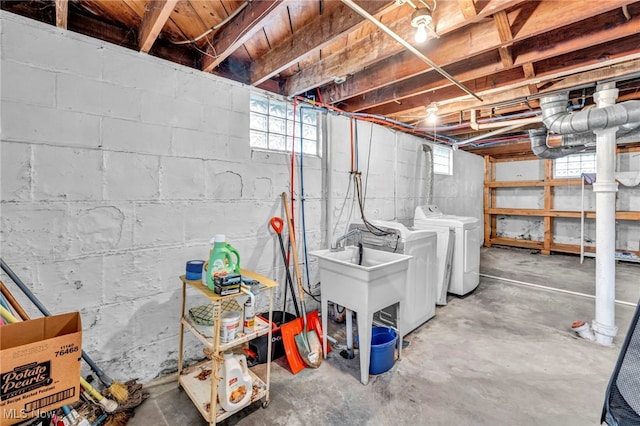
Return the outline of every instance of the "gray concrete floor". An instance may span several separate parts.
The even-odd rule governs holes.
[[[579,319],[590,321],[594,318],[594,300],[586,297],[546,290],[487,276],[497,277],[594,295],[595,260],[588,257],[582,265],[577,256],[559,255],[545,256],[526,250],[499,248],[483,248],[481,255],[481,283],[473,293],[463,298],[449,295],[448,304],[437,309],[436,316],[405,338],[410,344],[390,371],[370,378],[367,387],[359,383],[358,358],[347,360],[334,351],[318,369],[307,368],[296,375],[291,374],[283,357],[272,364],[270,403],[266,410],[255,404],[227,420],[226,424],[253,425],[598,425],[606,387],[634,310],[632,306],[617,304],[616,315],[619,332],[613,346],[606,347],[575,337],[570,324]],[[137,410],[129,425],[202,425],[206,423],[172,376],[147,385],[151,395]],[[640,299],[639,264],[620,262],[616,266],[617,299],[634,303]],[[335,324],[330,327],[340,342],[342,326]]]

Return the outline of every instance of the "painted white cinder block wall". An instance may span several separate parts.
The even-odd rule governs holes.
[[[268,227],[271,216],[284,217],[279,194],[289,190],[290,157],[286,154],[251,150],[249,146],[249,87],[0,11],[1,52],[0,254],[52,313],[81,311],[84,349],[117,381],[137,377],[143,382],[177,369],[180,276],[188,259],[203,259],[208,253],[208,240],[216,233],[224,233],[241,255],[241,265],[280,281],[275,306],[279,306],[285,280],[278,241]],[[366,212],[373,218],[409,220],[416,205],[423,201],[426,173],[421,139],[367,123],[359,123],[360,169],[368,174]],[[326,157],[304,157],[307,242],[310,250],[327,246],[328,224],[336,224],[339,202],[345,198],[350,166],[349,124],[346,118],[328,115],[326,119]],[[444,211],[482,217],[482,158],[456,151],[454,170],[466,172],[437,177],[432,200],[445,203]],[[32,316],[40,315],[3,273],[2,278]],[[201,346],[186,334],[187,358],[202,358]],[[310,266],[313,291],[318,278],[314,263]],[[267,299],[259,299],[259,308],[265,308]],[[201,303],[201,299],[190,298],[189,304]],[[297,204],[298,230],[301,223]]]

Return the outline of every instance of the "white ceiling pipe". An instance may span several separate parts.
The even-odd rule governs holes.
[[[536,124],[542,122],[542,117],[534,117],[521,119],[507,120],[497,122],[483,123],[478,123],[476,119],[476,110],[471,109],[470,122],[469,124],[472,129],[477,130],[491,129],[507,127],[516,126],[523,126],[531,124]]]
[[[523,125],[518,124],[506,127],[502,127],[493,131],[476,136],[465,140],[456,142],[452,145],[455,150],[463,146],[474,143],[474,142],[485,139],[495,136],[507,133],[521,128]]]

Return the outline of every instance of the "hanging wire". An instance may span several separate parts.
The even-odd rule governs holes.
[[[305,106],[301,106],[299,110],[300,117],[299,121],[300,125],[300,135],[299,133],[300,145],[299,180],[300,184],[301,214],[302,224],[303,246],[305,262],[305,267],[307,283],[307,291],[304,291],[315,300],[318,301],[315,296],[311,294],[310,280],[308,255],[306,234],[305,213],[305,200],[304,185],[303,162],[304,155],[303,138],[303,121],[302,117],[304,108],[313,110],[313,108]]]
[[[191,44],[195,43],[211,33],[212,32],[224,26],[234,18],[251,3],[251,1],[247,1],[244,3],[230,15],[222,21],[209,28],[209,29],[197,36],[193,38],[185,40],[175,40],[167,39],[171,44],[178,45]]]

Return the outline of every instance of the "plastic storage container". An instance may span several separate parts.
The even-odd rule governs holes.
[[[191,260],[186,263],[186,279],[191,280],[201,280],[202,276],[204,261],[202,260]]]
[[[236,334],[240,324],[240,320],[241,316],[239,312],[233,311],[225,311],[221,314],[220,333],[220,341],[224,343],[230,342],[236,338]]]
[[[235,411],[245,406],[250,402],[252,394],[252,380],[248,370],[246,359],[244,355],[237,355],[230,352],[226,352],[222,355],[224,360],[219,370],[220,382],[218,389],[218,396],[220,404],[225,411]]]
[[[373,375],[384,373],[393,367],[395,360],[395,348],[397,341],[397,334],[394,329],[386,327],[375,326],[372,328],[370,362],[369,373]]]

